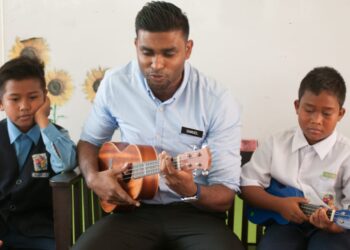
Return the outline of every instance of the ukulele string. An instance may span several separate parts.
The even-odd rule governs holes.
[[[309,216],[313,213],[318,209],[322,207],[322,206],[315,205],[311,204],[301,204],[300,206],[303,212],[308,216]],[[328,209],[327,209],[326,213],[328,217],[330,217],[332,213],[332,210]]]
[[[127,180],[131,179],[136,176],[137,177],[142,177],[144,176],[156,174],[160,172],[160,162],[161,161],[157,160],[156,161],[152,161],[143,163],[138,163],[134,164],[131,168],[124,172],[123,171],[124,178],[123,176],[123,180]],[[187,164],[183,164],[181,160],[180,161],[180,168],[184,168]],[[178,162],[175,158],[172,162],[172,164],[177,166],[177,162]]]

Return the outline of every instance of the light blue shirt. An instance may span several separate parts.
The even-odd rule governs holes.
[[[55,126],[50,123],[46,128],[40,129],[38,125],[33,126],[27,133],[23,133],[7,118],[7,127],[9,135],[10,143],[14,145],[20,169],[22,168],[28,156],[30,150],[33,142],[37,146],[41,134],[47,151],[50,155],[50,162],[53,169],[55,173],[72,169],[76,166],[76,147],[74,143],[70,138],[68,132],[64,129],[58,130]]]
[[[107,72],[99,88],[90,114],[84,126],[80,139],[98,146],[107,141],[111,140],[113,134],[116,129],[120,130],[121,140],[133,144],[153,145],[159,153],[164,150],[173,156],[192,150],[193,144],[200,148],[204,145],[209,146],[212,156],[212,164],[208,176],[196,176],[195,181],[203,185],[222,184],[235,191],[239,191],[240,164],[240,144],[241,136],[240,108],[227,89],[223,89],[213,80],[206,77],[188,63],[186,62],[183,82],[172,98],[163,103],[155,97],[150,89],[139,68],[137,61],[132,61],[124,67],[113,69]],[[149,203],[158,203],[162,204],[179,201],[179,195],[169,189],[161,176],[157,195],[151,200],[143,201]],[[203,132],[202,137],[181,133],[182,126]]]

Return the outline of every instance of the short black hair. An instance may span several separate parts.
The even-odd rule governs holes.
[[[184,34],[184,38],[187,40],[189,36],[189,24],[188,19],[185,13],[183,13],[181,9],[174,5],[174,4],[162,1],[154,1],[146,3],[138,13],[136,17],[135,23],[136,37],[139,30],[143,30],[153,32],[164,32],[177,30],[181,30]]]
[[[301,82],[298,93],[299,101],[305,93],[305,91],[309,91],[318,96],[322,91],[326,91],[336,96],[341,109],[345,101],[346,93],[346,87],[345,82],[343,78],[339,72],[333,68],[326,66],[324,67],[317,67],[312,70],[305,76]]]
[[[7,62],[0,68],[0,99],[3,96],[5,87],[7,81],[12,80],[37,79],[40,81],[41,88],[44,90],[46,89],[46,85],[44,69],[44,64],[36,58],[32,58],[21,56],[23,57],[18,57]]]

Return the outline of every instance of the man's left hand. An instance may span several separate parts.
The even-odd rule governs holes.
[[[197,187],[194,181],[193,175],[191,170],[185,168],[180,171],[174,168],[172,161],[172,157],[167,154],[164,150],[159,156],[161,173],[165,179],[165,183],[174,191],[180,195],[184,197],[189,197],[195,195],[197,191]]]

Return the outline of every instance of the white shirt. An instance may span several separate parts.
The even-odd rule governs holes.
[[[300,128],[296,128],[274,135],[259,145],[251,160],[243,167],[241,177],[241,186],[260,186],[266,188],[269,186],[272,177],[281,183],[301,190],[311,203],[317,205],[332,205],[333,201],[338,209],[347,209],[350,204],[350,140],[334,131],[329,137],[313,145],[309,145]],[[329,201],[332,196],[334,199]]]
[[[196,175],[195,182],[205,185],[222,184],[235,191],[239,191],[240,168],[240,132],[241,128],[240,115],[240,107],[228,91],[220,86],[213,80],[205,76],[187,62],[185,66],[184,75],[181,85],[169,100],[162,102],[154,96],[135,60],[121,68],[116,68],[107,72],[98,90],[91,113],[86,122],[81,135],[81,140],[87,141],[95,145],[99,145],[111,139],[115,130],[119,128],[121,135],[121,141],[133,144],[151,145],[155,147],[158,153],[164,150],[173,156],[193,150],[193,146],[201,147],[206,144],[211,150],[212,160],[211,168],[208,176]],[[179,201],[180,197],[164,183],[164,179],[160,177],[159,189],[154,199],[146,201],[150,203],[162,204]],[[197,135],[182,132],[184,128],[189,128],[193,131],[198,131]]]

